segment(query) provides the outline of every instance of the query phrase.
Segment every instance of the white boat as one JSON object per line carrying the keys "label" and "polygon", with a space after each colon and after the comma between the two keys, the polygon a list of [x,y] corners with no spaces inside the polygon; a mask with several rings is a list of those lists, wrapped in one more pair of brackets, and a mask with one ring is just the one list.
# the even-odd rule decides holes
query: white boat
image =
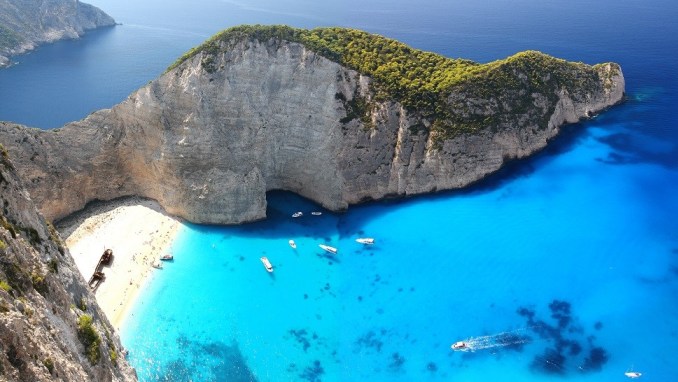
{"label": "white boat", "polygon": [[633,379],[641,377],[643,375],[639,372],[628,371],[630,372],[625,372],[624,375],[628,377]]}
{"label": "white boat", "polygon": [[322,215],[322,212],[317,211],[314,211],[310,213],[315,216],[319,216]]}
{"label": "white boat", "polygon": [[337,249],[333,247],[326,245],[323,244],[319,244],[319,247],[324,250],[330,253],[335,254],[337,253]]}
{"label": "white boat", "polygon": [[457,351],[466,351],[470,350],[470,348],[468,344],[466,342],[462,341],[458,341],[451,345],[451,349]]}
{"label": "white boat", "polygon": [[166,261],[173,260],[173,255],[171,254],[166,254],[162,256],[161,255],[160,260],[162,260]]}
{"label": "white boat", "polygon": [[260,258],[261,262],[262,262],[266,269],[269,273],[273,272],[273,267],[268,258],[264,256]]}
{"label": "white boat", "polygon": [[370,245],[374,244],[374,239],[372,238],[360,238],[356,239],[356,242],[363,244]]}
{"label": "white boat", "polygon": [[295,240],[289,240],[289,245],[294,249],[298,248],[297,247],[295,242],[293,241]]}
{"label": "white boat", "polygon": [[299,211],[292,214],[293,219],[294,218],[297,218],[303,216],[303,212]]}
{"label": "white boat", "polygon": [[152,267],[157,269],[161,269],[163,268],[162,263],[158,261],[154,261],[151,265]]}

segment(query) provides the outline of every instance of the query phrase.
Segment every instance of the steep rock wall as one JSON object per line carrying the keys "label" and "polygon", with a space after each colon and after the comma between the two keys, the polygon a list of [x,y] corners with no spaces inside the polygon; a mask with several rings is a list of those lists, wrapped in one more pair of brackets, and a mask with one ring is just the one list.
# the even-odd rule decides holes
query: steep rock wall
{"label": "steep rock wall", "polygon": [[[120,342],[75,265],[67,249],[63,247],[57,232],[45,222],[24,188],[12,164],[4,153],[0,161],[0,197],[3,208],[0,219],[0,381],[136,381],[136,375],[122,355]],[[92,317],[93,327],[102,340],[96,348],[100,355],[97,363],[91,364],[77,328],[78,318],[86,314]]]}
{"label": "steep rock wall", "polygon": [[[448,137],[438,135],[427,119],[393,101],[377,101],[372,92],[371,79],[314,53],[301,44],[275,40],[243,39],[218,56],[199,53],[144,87],[112,109],[95,112],[83,120],[49,132],[8,124],[0,125],[0,140],[13,155],[33,198],[47,219],[57,219],[81,208],[91,200],[137,195],[155,199],[169,212],[194,222],[232,224],[264,218],[266,190],[285,189],[310,198],[335,211],[359,201],[464,187],[499,169],[506,159],[524,157],[544,147],[564,123],[576,122],[623,100],[624,77],[616,64],[599,65],[600,82],[587,86],[553,88],[546,94],[526,94],[525,89],[499,89],[490,99],[463,87],[450,95],[449,104],[454,115],[500,116],[485,128]],[[368,103],[367,114],[352,119],[356,99]],[[518,110],[510,99],[528,96],[530,108]],[[514,74],[518,80],[526,76],[518,70]]]}

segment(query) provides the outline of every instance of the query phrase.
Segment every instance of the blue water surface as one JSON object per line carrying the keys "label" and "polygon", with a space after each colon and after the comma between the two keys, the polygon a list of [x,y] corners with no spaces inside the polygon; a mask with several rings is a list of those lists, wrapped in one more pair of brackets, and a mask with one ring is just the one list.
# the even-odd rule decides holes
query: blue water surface
{"label": "blue water surface", "polygon": [[[448,1],[352,0],[328,3],[307,0],[257,1],[169,1],[93,0],[124,25],[89,33],[83,39],[56,43],[15,59],[20,63],[0,72],[0,118],[49,129],[121,101],[132,91],[160,74],[177,56],[219,30],[242,23],[289,24],[300,27],[336,25],[354,27],[396,38],[420,49],[486,62],[526,49],[537,49],[563,58],[591,63],[614,61],[621,63],[627,82],[627,101],[588,122],[570,126],[546,150],[530,159],[517,162],[468,190],[351,207],[346,214],[309,215],[320,207],[287,192],[270,193],[268,220],[236,227],[187,225],[171,249],[177,259],[156,273],[122,329],[122,340],[142,381],[428,381],[542,381],[558,379],[589,381],[625,381],[624,371],[642,371],[644,381],[671,381],[678,373],[678,222],[678,141],[677,94],[678,4],[671,0],[536,1],[530,0]],[[493,347],[472,352],[452,352],[450,343],[472,337]],[[323,242],[339,248],[338,255],[328,255],[317,246]],[[377,238],[374,246],[363,246],[354,241],[362,235]],[[259,259],[268,256],[276,271],[267,274]],[[299,219],[290,217],[298,209],[306,213]],[[295,251],[287,244],[290,238],[298,243]]]}
{"label": "blue water surface", "polygon": [[[678,208],[669,185],[678,183],[676,172],[655,163],[620,164],[609,161],[617,151],[602,142],[624,128],[617,122],[624,110],[618,109],[585,126],[574,126],[551,150],[526,163],[521,163],[468,191],[353,207],[348,214],[312,216],[307,212],[318,208],[292,194],[270,193],[269,220],[233,228],[188,225],[173,249],[177,260],[158,273],[124,329],[122,335],[143,380],[251,380],[400,381],[427,380],[491,381],[500,380],[532,381],[551,380],[554,374],[579,380],[602,381],[623,379],[622,373],[633,366],[651,380],[671,380],[677,368],[673,360],[678,347],[676,339],[678,272],[675,219]],[[497,347],[472,353],[454,353],[448,347],[458,339],[499,333],[529,338],[527,344]],[[563,324],[553,316],[554,299],[570,306]],[[360,236],[375,236],[377,243],[366,248],[353,240]],[[338,255],[327,255],[317,244],[325,242],[340,249]],[[267,255],[276,270],[268,275],[258,259]],[[558,362],[543,354],[560,346],[564,359]],[[298,209],[307,213],[300,219],[289,216]],[[299,248],[293,250],[286,242],[294,238]],[[596,361],[595,350],[604,354]],[[661,212],[651,206],[663,205]]]}

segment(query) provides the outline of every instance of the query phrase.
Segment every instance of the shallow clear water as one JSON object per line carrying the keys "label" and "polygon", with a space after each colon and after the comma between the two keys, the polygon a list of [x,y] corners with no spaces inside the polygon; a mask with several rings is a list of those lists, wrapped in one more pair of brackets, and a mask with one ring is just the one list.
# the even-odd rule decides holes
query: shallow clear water
{"label": "shallow clear water", "polygon": [[[157,273],[121,333],[142,381],[167,380],[187,381],[292,380],[356,381],[369,380],[533,381],[552,380],[554,374],[583,381],[621,381],[629,367],[644,373],[643,380],[668,381],[677,376],[678,270],[678,140],[677,99],[678,6],[669,0],[611,2],[563,1],[349,1],[330,4],[300,0],[243,2],[208,0],[193,2],[95,0],[124,25],[90,34],[81,40],[58,43],[18,58],[19,65],[0,72],[0,117],[49,129],[121,101],[131,91],[161,73],[177,56],[216,31],[240,23],[287,23],[297,26],[340,25],[360,28],[397,38],[417,47],[451,56],[491,61],[524,49],[538,49],[560,57],[592,63],[611,60],[621,63],[627,80],[628,101],[592,121],[569,127],[547,150],[533,158],[510,165],[499,174],[467,191],[352,207],[347,214],[309,215],[317,206],[290,194],[269,194],[269,220],[238,227],[187,226],[172,250],[176,260]],[[504,341],[528,343],[463,353],[450,351],[449,344],[461,339],[507,332]],[[339,255],[326,257],[317,245],[326,242],[339,248]],[[355,237],[374,236],[378,242],[370,248],[356,244]],[[276,269],[270,276],[258,259],[267,255]],[[307,212],[301,219],[289,217],[297,209]],[[299,244],[296,252],[287,245],[290,238]]]}

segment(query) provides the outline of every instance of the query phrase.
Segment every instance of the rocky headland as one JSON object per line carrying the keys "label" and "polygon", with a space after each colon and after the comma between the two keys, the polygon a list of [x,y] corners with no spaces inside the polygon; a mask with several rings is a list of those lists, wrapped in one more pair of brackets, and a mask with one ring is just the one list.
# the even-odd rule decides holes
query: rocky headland
{"label": "rocky headland", "polygon": [[422,52],[386,38],[351,29],[323,28],[308,31],[284,27],[243,26],[226,30],[186,54],[161,76],[110,109],[98,111],[82,120],[48,132],[8,123],[0,124],[0,141],[8,150],[34,202],[48,220],[59,219],[83,208],[88,202],[134,195],[155,199],[170,213],[197,223],[235,224],[265,218],[267,190],[290,190],[334,210],[342,210],[355,203],[392,196],[405,196],[464,187],[498,170],[508,160],[525,157],[545,147],[564,125],[588,118],[623,100],[625,83],[620,67],[614,63],[591,65],[563,61],[535,51],[522,52],[503,60],[482,64]]}
{"label": "rocky headland", "polygon": [[10,65],[10,57],[32,50],[41,44],[52,42],[63,39],[76,38],[80,37],[86,30],[115,25],[115,21],[101,10],[91,5],[75,0],[36,0],[32,1],[18,0],[0,0],[0,67]]}

